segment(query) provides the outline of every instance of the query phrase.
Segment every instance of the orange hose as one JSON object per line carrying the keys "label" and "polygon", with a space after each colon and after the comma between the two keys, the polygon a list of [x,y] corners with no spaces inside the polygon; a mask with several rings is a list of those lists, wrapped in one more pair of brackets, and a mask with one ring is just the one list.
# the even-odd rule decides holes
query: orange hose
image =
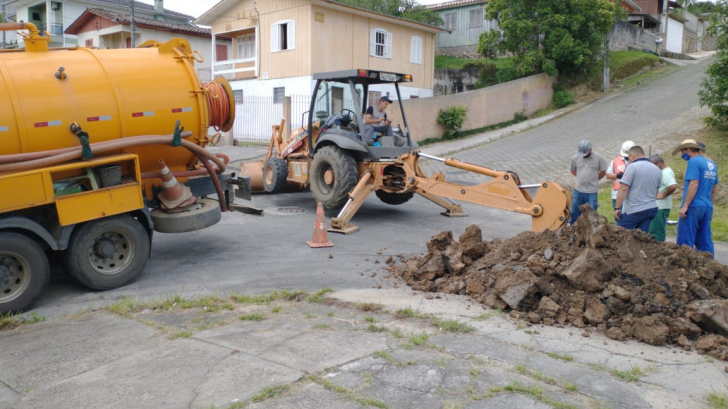
{"label": "orange hose", "polygon": [[227,121],[230,116],[230,110],[228,96],[223,86],[216,82],[210,82],[203,85],[206,91],[208,105],[210,116],[209,125],[213,127],[216,131],[220,131],[223,124]]}
{"label": "orange hose", "polygon": [[[183,177],[188,177],[199,176],[203,175],[208,174],[207,169],[194,169],[196,170],[173,171],[171,172],[176,178]],[[146,179],[161,178],[161,175],[159,171],[152,171],[148,172],[142,172],[141,175],[142,179]],[[229,157],[222,153],[216,153],[215,156],[222,159],[226,166],[229,162]],[[213,164],[213,170],[217,173],[217,166]]]}

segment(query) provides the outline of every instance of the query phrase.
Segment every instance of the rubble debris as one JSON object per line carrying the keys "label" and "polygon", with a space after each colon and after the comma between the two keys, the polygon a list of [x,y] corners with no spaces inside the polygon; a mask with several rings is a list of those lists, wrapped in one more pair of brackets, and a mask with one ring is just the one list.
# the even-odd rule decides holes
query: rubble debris
{"label": "rubble debris", "polygon": [[620,341],[632,338],[653,345],[673,344],[683,348],[691,348],[719,359],[728,360],[728,267],[712,260],[710,254],[698,252],[672,243],[658,243],[652,236],[637,230],[626,230],[611,224],[585,205],[581,216],[573,226],[567,226],[555,232],[524,232],[508,240],[483,242],[481,228],[472,224],[456,241],[450,231],[438,233],[427,244],[428,252],[420,257],[407,258],[400,256],[401,263],[389,265],[413,290],[469,295],[475,300],[492,308],[509,310],[512,318],[526,320],[529,324],[570,325],[579,328],[582,334],[595,330],[606,334],[609,338]]}

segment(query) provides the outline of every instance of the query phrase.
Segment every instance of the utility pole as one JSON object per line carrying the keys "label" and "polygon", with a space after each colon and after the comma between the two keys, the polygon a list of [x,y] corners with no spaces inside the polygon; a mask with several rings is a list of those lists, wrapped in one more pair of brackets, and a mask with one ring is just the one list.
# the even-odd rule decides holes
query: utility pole
{"label": "utility pole", "polygon": [[609,34],[605,35],[604,58],[604,79],[603,77],[604,93],[609,92],[610,80],[609,69]]}
{"label": "utility pole", "polygon": [[135,20],[135,11],[134,6],[135,0],[131,0],[131,47],[134,48],[136,47],[136,28],[134,18]]}

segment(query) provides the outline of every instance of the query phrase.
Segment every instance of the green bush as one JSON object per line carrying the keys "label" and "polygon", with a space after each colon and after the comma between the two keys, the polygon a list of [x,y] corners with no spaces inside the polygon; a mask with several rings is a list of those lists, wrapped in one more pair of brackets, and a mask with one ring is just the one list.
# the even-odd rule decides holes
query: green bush
{"label": "green bush", "polygon": [[462,127],[467,115],[468,108],[463,106],[453,106],[447,109],[441,109],[438,114],[437,122],[440,124],[445,126],[446,130],[445,134],[443,135],[443,139],[449,139],[452,137],[456,137],[458,132]]}
{"label": "green bush", "polygon": [[485,63],[479,73],[479,77],[475,85],[476,89],[487,87],[498,83],[498,70],[495,64],[491,63]]}
{"label": "green bush", "polygon": [[519,123],[527,120],[528,119],[528,115],[526,113],[524,109],[523,111],[517,112],[514,115],[513,123]]}
{"label": "green bush", "polygon": [[553,95],[553,103],[556,108],[562,108],[570,105],[575,102],[573,94],[571,92],[564,90],[559,91],[555,91]]}
{"label": "green bush", "polygon": [[510,67],[505,67],[497,71],[497,77],[498,83],[502,83],[515,80],[521,77],[514,65]]}

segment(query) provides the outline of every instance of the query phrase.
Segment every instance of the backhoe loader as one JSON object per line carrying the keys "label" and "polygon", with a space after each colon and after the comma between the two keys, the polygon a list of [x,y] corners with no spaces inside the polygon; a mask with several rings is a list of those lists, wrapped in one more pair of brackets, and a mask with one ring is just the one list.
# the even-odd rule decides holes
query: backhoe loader
{"label": "backhoe loader", "polygon": [[[532,215],[532,231],[555,230],[568,221],[570,194],[554,181],[524,186],[515,172],[496,170],[448,158],[440,158],[422,153],[410,134],[400,92],[399,83],[412,82],[412,75],[361,69],[315,74],[313,78],[316,82],[308,111],[304,113],[305,125],[297,129],[284,141],[283,134],[285,120],[274,128],[265,161],[242,165],[241,174],[251,177],[251,191],[276,193],[288,188],[310,189],[316,201],[322,203],[325,208],[342,208],[337,216],[331,220],[329,231],[348,234],[358,230],[351,220],[370,193],[374,192],[382,202],[398,206],[408,201],[417,193],[445,209],[442,214],[451,217],[467,216],[456,200]],[[393,86],[401,119],[403,126],[394,127],[394,136],[379,135],[376,139],[378,146],[370,146],[362,141],[365,108],[375,102],[368,102],[370,86],[383,84]],[[418,164],[421,158],[439,161],[456,168],[492,177],[485,183],[469,186],[446,181],[443,173],[426,176]],[[337,100],[329,95],[335,87],[343,88],[344,98]],[[532,198],[528,189],[538,189]],[[321,119],[314,121],[314,115]]]}

